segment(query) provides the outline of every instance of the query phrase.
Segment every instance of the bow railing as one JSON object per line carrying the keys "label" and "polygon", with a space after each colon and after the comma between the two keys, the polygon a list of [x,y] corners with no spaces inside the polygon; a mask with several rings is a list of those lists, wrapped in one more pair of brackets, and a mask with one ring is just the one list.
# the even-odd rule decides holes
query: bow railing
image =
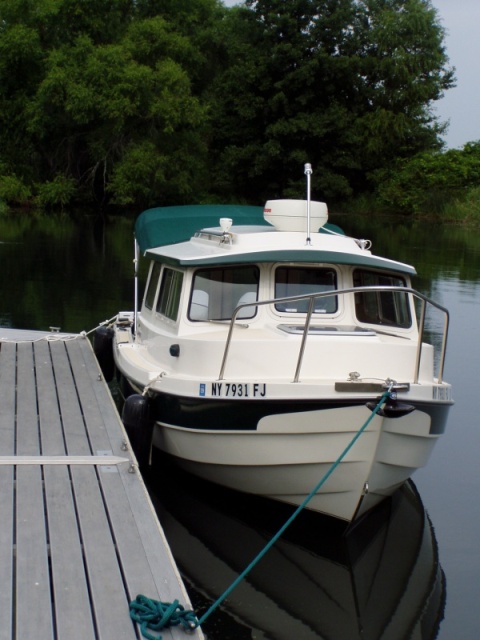
{"label": "bow railing", "polygon": [[[304,322],[299,350],[293,382],[299,382],[303,360],[316,303],[318,299],[365,293],[382,293],[391,292],[411,295],[419,304],[414,306],[418,329],[418,340],[413,377],[414,384],[418,384],[422,352],[426,331],[426,312],[429,305],[442,313],[444,317],[439,356],[437,381],[441,385],[443,378],[449,323],[449,313],[447,309],[421,293],[411,288],[396,286],[363,286],[323,292],[263,300],[251,301],[237,306],[233,313],[230,323],[218,380],[224,379],[231,344],[235,328],[238,325],[245,327],[245,323],[236,320],[242,310],[248,308],[282,304],[300,301],[308,301],[308,308]],[[401,337],[405,337],[401,332],[395,333],[395,326],[389,326],[387,331],[380,325],[369,323],[359,323],[358,328],[367,326],[371,331]]]}

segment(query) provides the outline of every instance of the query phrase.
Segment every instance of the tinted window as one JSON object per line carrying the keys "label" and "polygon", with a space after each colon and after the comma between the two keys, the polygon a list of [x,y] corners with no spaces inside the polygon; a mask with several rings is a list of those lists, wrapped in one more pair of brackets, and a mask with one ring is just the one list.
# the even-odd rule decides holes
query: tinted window
{"label": "tinted window", "polygon": [[[198,270],[195,274],[192,286],[192,291],[189,309],[189,319],[194,320],[226,320],[231,319],[233,312],[238,305],[247,302],[258,300],[259,269],[255,265],[244,266],[226,267]],[[238,313],[237,318],[251,318],[255,316],[257,307],[253,306],[244,308]]]}
{"label": "tinted window", "polygon": [[[275,272],[275,299],[336,290],[337,286],[335,270],[328,268],[304,267],[278,267]],[[314,313],[328,314],[337,312],[337,296],[329,296],[315,299],[314,308]],[[309,310],[310,299],[276,304],[277,311],[288,313],[305,313]]]}
{"label": "tinted window", "polygon": [[176,320],[178,316],[178,312],[181,294],[183,279],[183,273],[178,271],[167,268],[164,268],[163,275],[156,310],[159,313],[172,320]]}
{"label": "tinted window", "polygon": [[[400,292],[364,292],[355,294],[355,307],[357,319],[361,322],[407,328],[411,327],[411,319],[408,294]],[[405,287],[406,283],[402,277],[357,269],[354,273],[354,287],[364,287],[368,286],[375,287],[386,286]]]}
{"label": "tinted window", "polygon": [[157,262],[152,262],[151,270],[144,301],[145,306],[149,309],[153,308],[158,282],[159,277],[161,269],[161,264]]}

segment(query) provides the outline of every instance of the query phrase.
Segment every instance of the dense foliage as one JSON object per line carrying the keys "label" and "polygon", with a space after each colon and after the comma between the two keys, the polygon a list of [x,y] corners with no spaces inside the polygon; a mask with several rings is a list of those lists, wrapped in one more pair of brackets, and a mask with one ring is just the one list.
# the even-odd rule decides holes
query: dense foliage
{"label": "dense foliage", "polygon": [[209,60],[204,51],[205,42],[220,20],[223,9],[215,0],[56,0],[0,0],[0,157],[1,191],[6,198],[24,201],[34,196],[42,204],[66,204],[76,197],[110,201],[123,204],[196,197],[204,185],[207,109],[198,97],[209,74]]}
{"label": "dense foliage", "polygon": [[383,179],[379,180],[377,195],[380,207],[392,212],[408,214],[412,213],[418,216],[429,214],[448,214],[449,219],[461,219],[466,220],[474,216],[478,219],[480,215],[479,187],[480,183],[480,141],[466,144],[463,149],[451,149],[441,153],[423,152],[408,160],[399,160],[392,170],[383,172]]}
{"label": "dense foliage", "polygon": [[452,83],[452,71],[446,68],[447,61],[443,44],[443,31],[429,2],[420,0],[247,0],[246,6],[229,15],[229,58],[227,68],[216,79],[215,102],[217,106],[215,149],[219,153],[222,183],[227,191],[250,197],[256,192],[264,195],[297,194],[302,187],[301,163],[308,159],[316,169],[313,178],[314,188],[331,202],[372,188],[375,170],[389,166],[397,157],[410,157],[420,151],[438,148],[441,129],[432,114],[431,106]]}
{"label": "dense foliage", "polygon": [[[293,197],[303,193],[303,162],[312,162],[314,195],[340,204],[372,192],[384,208],[415,209],[423,203],[411,198],[409,171],[415,177],[422,162],[433,161],[449,183],[448,160],[442,166],[441,137],[443,126],[433,117],[432,106],[454,82],[443,45],[444,31],[429,0],[246,0],[245,4],[228,9],[218,0],[0,0],[0,201],[59,208],[90,201],[99,206],[143,206],[212,200],[260,202],[267,197]],[[464,163],[463,152],[458,152],[457,162]]]}

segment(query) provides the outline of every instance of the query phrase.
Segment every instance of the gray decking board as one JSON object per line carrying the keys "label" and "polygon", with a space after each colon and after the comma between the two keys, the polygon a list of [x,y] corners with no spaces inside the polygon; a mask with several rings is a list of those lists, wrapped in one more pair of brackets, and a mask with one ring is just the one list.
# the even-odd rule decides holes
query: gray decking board
{"label": "gray decking board", "polygon": [[[13,612],[13,555],[12,551],[14,543],[14,469],[10,467],[0,467],[0,593],[0,640],[10,640],[12,636]],[[0,451],[13,455],[15,446],[15,426],[12,420],[15,410],[16,360],[16,350],[15,345],[5,345],[0,354]]]}
{"label": "gray decking board", "polygon": [[[42,467],[35,465],[16,468],[16,580],[15,603],[16,617],[15,630],[18,638],[37,637],[48,639],[53,637],[53,619],[51,613],[51,606],[47,533],[43,495]],[[38,427],[35,371],[32,344],[25,342],[18,345],[17,354],[17,395],[16,418],[16,453],[20,455],[40,455],[40,445]]]}
{"label": "gray decking board", "polygon": [[[116,640],[140,638],[139,630],[130,619],[128,604],[139,592],[154,599],[171,602],[174,598],[189,609],[188,598],[139,472],[129,473],[129,462],[108,465],[86,464],[29,464],[0,464],[0,621],[0,640],[15,640],[29,636],[57,640]],[[89,342],[86,338],[69,336],[39,340],[40,334],[14,334],[8,342],[8,331],[2,330],[0,344],[0,456],[20,455],[52,457],[113,455],[129,460],[132,452],[123,450],[125,433],[107,386],[103,380]],[[204,637],[199,629],[188,635],[179,627],[161,631],[164,640],[186,638],[199,640]]]}

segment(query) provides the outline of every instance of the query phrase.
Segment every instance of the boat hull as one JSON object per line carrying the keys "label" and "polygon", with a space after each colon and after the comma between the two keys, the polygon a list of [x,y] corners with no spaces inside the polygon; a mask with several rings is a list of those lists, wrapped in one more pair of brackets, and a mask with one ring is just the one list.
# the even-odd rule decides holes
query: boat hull
{"label": "boat hull", "polygon": [[[372,416],[372,409],[367,406],[369,398],[336,404],[333,400],[312,402],[307,405],[281,402],[264,401],[253,419],[251,401],[223,401],[216,411],[216,420],[209,427],[202,414],[213,410],[209,401],[189,403],[184,397],[183,402],[166,394],[157,394],[152,402],[156,422],[153,437],[153,445],[173,457],[182,468],[202,478],[242,492],[260,495],[294,505],[301,505],[309,497],[306,508],[348,521],[355,519],[395,492],[418,469],[426,464],[438,437],[443,432],[449,408],[447,403],[419,403],[408,413],[394,418],[379,414]],[[342,455],[367,421],[367,426],[346,454]],[[319,484],[318,490],[310,495]]]}

